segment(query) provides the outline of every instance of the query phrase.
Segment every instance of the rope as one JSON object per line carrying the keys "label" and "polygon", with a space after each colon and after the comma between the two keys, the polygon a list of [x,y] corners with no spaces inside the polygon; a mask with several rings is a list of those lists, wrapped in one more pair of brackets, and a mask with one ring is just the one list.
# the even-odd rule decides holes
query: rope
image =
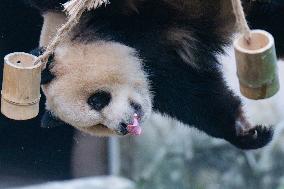
{"label": "rope", "polygon": [[39,56],[34,63],[35,64],[39,64],[37,63],[41,62],[45,65],[43,65],[43,70],[46,66],[46,62],[47,62],[49,57],[55,50],[58,45],[76,25],[79,21],[83,13],[87,10],[89,11],[97,8],[105,4],[105,5],[109,4],[109,0],[71,0],[64,4],[63,3],[64,9],[64,10],[68,16],[68,21],[64,24],[62,26],[57,32],[56,36],[54,37],[47,47],[43,55]]}
{"label": "rope", "polygon": [[245,39],[246,39],[247,43],[250,43],[251,35],[251,31],[246,20],[244,10],[242,5],[241,0],[231,0],[233,8],[234,13],[236,18],[236,23],[238,27],[238,30],[243,34]]}

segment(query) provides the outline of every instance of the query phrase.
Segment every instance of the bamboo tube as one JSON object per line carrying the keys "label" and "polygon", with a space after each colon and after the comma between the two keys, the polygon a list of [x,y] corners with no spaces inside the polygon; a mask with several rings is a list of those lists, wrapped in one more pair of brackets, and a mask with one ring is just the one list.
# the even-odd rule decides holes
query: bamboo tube
{"label": "bamboo tube", "polygon": [[268,98],[272,96],[277,93],[280,87],[279,82],[277,66],[277,59],[275,50],[275,46],[273,36],[267,32],[262,30],[252,30],[249,42],[244,38],[244,35],[242,35],[236,39],[234,43],[235,53],[237,65],[237,73],[239,80],[241,93],[247,98],[256,100]]}
{"label": "bamboo tube", "polygon": [[39,111],[40,90],[41,68],[41,63],[34,65],[33,61],[35,61],[37,57],[26,53],[17,53],[8,54],[4,59],[4,67],[2,88],[1,95],[1,112],[7,117],[11,119],[18,120],[25,120],[33,118],[37,116]]}

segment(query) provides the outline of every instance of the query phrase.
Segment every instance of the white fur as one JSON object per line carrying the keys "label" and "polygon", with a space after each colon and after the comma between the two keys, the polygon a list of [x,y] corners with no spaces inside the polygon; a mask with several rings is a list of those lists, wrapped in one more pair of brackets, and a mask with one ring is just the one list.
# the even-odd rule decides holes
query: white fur
{"label": "white fur", "polygon": [[[46,108],[56,116],[65,122],[80,129],[87,130],[91,128],[89,132],[101,135],[106,133],[98,133],[98,130],[93,129],[99,124],[105,125],[112,131],[117,130],[120,122],[130,123],[135,110],[130,105],[130,101],[141,104],[143,110],[145,114],[143,119],[149,116],[151,111],[151,96],[146,76],[143,70],[142,60],[137,57],[135,50],[119,43],[99,41],[87,44],[76,43],[67,40],[57,48],[55,52],[54,67],[50,70],[57,77],[49,84],[42,87],[47,99]],[[87,103],[88,98],[98,90],[104,90],[111,93],[112,97],[111,103],[100,112],[93,110]]]}
{"label": "white fur", "polygon": [[[130,107],[129,100],[141,104],[144,112],[143,121],[151,114],[151,96],[147,79],[142,67],[142,60],[137,57],[135,50],[119,43],[98,41],[90,44],[82,44],[71,42],[67,39],[56,49],[54,66],[52,72],[56,75],[56,79],[50,84],[42,87],[47,98],[46,109],[51,111],[57,117],[83,131],[98,135],[107,135],[114,134],[120,122],[125,122],[129,121],[134,113],[134,110]],[[44,22],[41,35],[40,46],[46,46],[55,34],[58,27],[62,25],[66,20],[65,14],[50,11],[43,14]],[[100,112],[91,109],[87,102],[88,97],[93,94],[97,90],[108,90],[112,95],[112,100],[110,104]]]}
{"label": "white fur", "polygon": [[40,39],[40,44],[38,44],[42,47],[46,47],[50,41],[55,35],[57,30],[60,26],[66,22],[66,15],[63,13],[62,12],[48,11],[43,14],[44,23],[43,24]]}

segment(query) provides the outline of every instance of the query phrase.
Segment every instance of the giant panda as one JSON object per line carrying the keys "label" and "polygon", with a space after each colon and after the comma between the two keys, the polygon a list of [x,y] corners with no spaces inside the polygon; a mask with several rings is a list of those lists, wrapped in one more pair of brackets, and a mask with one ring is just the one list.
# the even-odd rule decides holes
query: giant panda
{"label": "giant panda", "polygon": [[[111,0],[107,6],[103,6],[93,11],[85,13],[79,23],[59,45],[49,60],[48,64],[42,75],[42,89],[46,97],[46,112],[42,120],[42,125],[48,127],[63,124],[68,124],[88,133],[104,136],[129,134],[126,127],[131,121],[133,113],[138,114],[142,123],[154,112],[158,112],[202,131],[213,137],[221,138],[242,149],[256,149],[265,146],[272,139],[273,129],[260,125],[252,126],[248,121],[244,112],[240,98],[229,89],[223,77],[217,55],[223,53],[223,48],[231,42],[232,34],[236,31],[235,20],[230,1],[226,0],[134,0]],[[67,0],[25,0],[40,11],[44,19],[40,43],[40,48],[44,49],[60,25],[66,21],[66,17],[62,11],[62,4]],[[251,12],[254,8],[251,2],[243,2]]]}

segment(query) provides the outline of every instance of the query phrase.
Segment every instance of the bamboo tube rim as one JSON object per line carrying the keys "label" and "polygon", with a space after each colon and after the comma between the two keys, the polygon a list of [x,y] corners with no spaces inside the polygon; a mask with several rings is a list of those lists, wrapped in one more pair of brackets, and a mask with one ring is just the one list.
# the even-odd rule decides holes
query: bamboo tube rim
{"label": "bamboo tube rim", "polygon": [[[249,44],[248,45],[243,35],[238,36],[236,40],[234,42],[234,47],[239,51],[245,54],[257,54],[262,53],[268,50],[272,47],[274,46],[274,40],[273,36],[269,33],[263,30],[252,30],[251,33],[250,44]],[[261,44],[261,47],[250,49],[253,47],[249,45],[251,44],[255,42],[254,41],[260,40],[260,39],[265,41]],[[245,44],[246,42],[246,45],[242,45]]]}
{"label": "bamboo tube rim", "polygon": [[[29,58],[30,58],[30,61],[27,61],[32,63],[38,58],[35,56],[27,53],[21,52],[13,52],[15,53],[11,53],[4,57],[5,63],[15,68],[20,69],[31,70],[39,67],[43,64],[41,62],[37,64],[34,64],[30,66],[19,64],[14,60],[16,56],[18,56],[22,58],[24,57]],[[20,61],[22,60],[17,60]]]}

